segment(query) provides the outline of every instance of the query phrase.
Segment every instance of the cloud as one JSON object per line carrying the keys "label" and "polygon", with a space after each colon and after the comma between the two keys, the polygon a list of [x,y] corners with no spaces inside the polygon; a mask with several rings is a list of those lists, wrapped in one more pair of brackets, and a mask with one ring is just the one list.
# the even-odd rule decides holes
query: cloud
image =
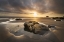
{"label": "cloud", "polygon": [[[44,7],[42,3],[44,3],[44,1],[42,0],[38,1],[40,0],[0,0],[0,11],[2,9],[3,10],[4,9],[10,11],[14,11],[12,10],[17,11],[19,11],[23,12],[23,10],[32,10],[41,11],[44,12],[44,10],[42,11],[42,9],[43,9],[45,9],[41,7],[43,6]],[[42,8],[41,9],[40,9],[38,8]]]}
{"label": "cloud", "polygon": [[0,0],[0,11],[4,9],[5,11],[18,12],[25,12],[22,10],[30,10],[28,11],[33,10],[34,10],[40,13],[46,13],[51,11],[55,13],[64,14],[64,0]]}
{"label": "cloud", "polygon": [[51,5],[50,10],[56,13],[63,14],[64,14],[64,0],[51,0]]}

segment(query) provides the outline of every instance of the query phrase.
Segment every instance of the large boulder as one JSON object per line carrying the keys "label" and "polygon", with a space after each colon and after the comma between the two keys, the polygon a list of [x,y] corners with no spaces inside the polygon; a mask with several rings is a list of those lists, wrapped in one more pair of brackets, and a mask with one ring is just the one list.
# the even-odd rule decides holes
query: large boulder
{"label": "large boulder", "polygon": [[32,21],[27,21],[29,22],[25,22],[24,25],[24,29],[28,31],[32,31],[33,30],[33,26],[36,24],[40,24],[38,22]]}
{"label": "large boulder", "polygon": [[48,27],[44,26],[46,25],[39,24],[35,24],[33,27],[34,29],[34,33],[39,33],[43,31],[48,31],[49,30]]}
{"label": "large boulder", "polygon": [[39,22],[33,21],[27,21],[29,22],[25,22],[24,25],[24,30],[27,31],[31,32],[36,33],[36,34],[41,32],[42,31],[49,31],[49,28],[46,26],[42,24],[37,23]]}

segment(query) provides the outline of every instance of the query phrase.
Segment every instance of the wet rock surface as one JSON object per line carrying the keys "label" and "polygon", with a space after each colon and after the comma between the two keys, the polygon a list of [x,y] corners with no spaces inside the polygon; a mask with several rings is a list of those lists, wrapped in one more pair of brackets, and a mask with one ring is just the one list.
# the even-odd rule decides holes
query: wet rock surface
{"label": "wet rock surface", "polygon": [[29,32],[33,32],[35,34],[43,34],[48,31],[49,31],[49,28],[46,26],[35,21],[27,21],[29,22],[25,22],[24,25],[24,30]]}

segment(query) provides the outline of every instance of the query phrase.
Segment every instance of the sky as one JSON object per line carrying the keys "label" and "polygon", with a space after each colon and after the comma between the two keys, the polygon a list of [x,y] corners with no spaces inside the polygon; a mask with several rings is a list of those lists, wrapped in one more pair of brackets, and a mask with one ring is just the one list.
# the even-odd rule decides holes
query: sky
{"label": "sky", "polygon": [[[36,11],[37,13],[39,13],[39,14],[44,14],[44,15],[47,14],[48,15],[49,13],[58,14],[56,16],[58,15],[58,16],[60,15],[60,16],[63,16],[64,15],[64,0],[0,0],[0,12],[14,12],[14,13],[32,13]],[[48,14],[47,13],[48,13]]]}

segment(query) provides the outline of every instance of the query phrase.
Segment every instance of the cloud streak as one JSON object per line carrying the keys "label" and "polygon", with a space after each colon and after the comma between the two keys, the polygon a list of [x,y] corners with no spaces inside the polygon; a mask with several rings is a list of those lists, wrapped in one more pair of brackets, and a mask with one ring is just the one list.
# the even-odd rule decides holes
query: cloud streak
{"label": "cloud streak", "polygon": [[0,0],[0,11],[5,11],[18,12],[25,12],[22,10],[30,10],[28,11],[33,10],[34,10],[40,13],[46,13],[51,11],[55,13],[64,14],[64,0]]}
{"label": "cloud streak", "polygon": [[50,10],[56,13],[63,14],[64,14],[64,0],[51,0],[51,5]]}

